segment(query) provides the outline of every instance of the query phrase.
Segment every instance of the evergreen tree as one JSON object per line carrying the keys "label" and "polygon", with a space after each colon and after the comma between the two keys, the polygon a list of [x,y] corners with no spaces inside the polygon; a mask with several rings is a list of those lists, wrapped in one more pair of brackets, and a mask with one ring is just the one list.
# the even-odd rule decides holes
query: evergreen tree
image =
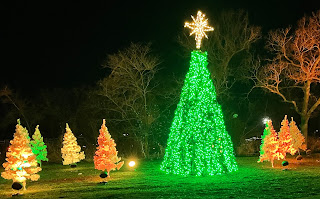
{"label": "evergreen tree", "polygon": [[281,123],[281,127],[279,132],[278,135],[279,146],[278,151],[278,159],[285,159],[286,155],[286,153],[291,153],[289,154],[293,155],[297,152],[296,151],[293,146],[292,142],[292,138],[290,134],[290,130],[289,123],[287,119],[287,115],[285,115],[285,117]]}
{"label": "evergreen tree", "polygon": [[103,123],[100,130],[99,131],[100,133],[98,139],[98,145],[97,150],[95,153],[94,159],[95,169],[97,169],[103,171],[107,171],[108,178],[110,175],[110,171],[117,169],[119,170],[122,167],[124,163],[121,159],[122,158],[117,157],[118,152],[117,152],[116,148],[116,144],[109,133],[107,128],[105,124],[105,119],[103,119]]}
{"label": "evergreen tree", "polygon": [[47,147],[43,141],[43,138],[41,134],[39,129],[39,125],[37,125],[34,133],[32,137],[33,140],[31,140],[31,147],[32,151],[36,156],[37,161],[40,165],[40,168],[42,164],[40,163],[43,161],[48,161],[47,154]]}
{"label": "evergreen tree", "polygon": [[279,144],[276,131],[274,130],[271,119],[270,120],[266,122],[266,126],[263,133],[262,138],[262,142],[260,146],[260,156],[258,162],[269,161],[271,162],[273,168],[274,166],[274,159],[279,157],[277,153],[278,152]]}
{"label": "evergreen tree", "polygon": [[18,118],[18,123],[16,126],[16,130],[13,137],[13,140],[11,140],[8,150],[6,154],[6,161],[3,165],[5,171],[1,173],[1,176],[6,179],[11,179],[15,182],[22,182],[25,190],[26,180],[29,179],[33,181],[37,181],[40,177],[37,173],[42,170],[40,166],[39,168],[37,162],[36,157],[32,152],[30,145],[30,138],[27,129],[22,127]]}
{"label": "evergreen tree", "polygon": [[294,149],[300,154],[300,149],[306,151],[306,144],[304,144],[305,142],[305,138],[301,133],[301,132],[298,128],[294,120],[293,121],[293,117],[290,118],[292,119],[289,125],[290,129],[290,134],[292,138],[292,144]]}
{"label": "evergreen tree", "polygon": [[81,153],[81,148],[78,144],[77,142],[77,138],[74,135],[69,127],[68,123],[66,123],[66,132],[64,135],[63,142],[63,146],[61,149],[62,156],[63,160],[63,165],[75,164],[76,163],[84,159],[85,157],[85,155],[83,151]]}
{"label": "evergreen tree", "polygon": [[207,52],[203,52],[196,50],[191,53],[190,68],[187,74],[181,94],[180,101],[177,106],[171,127],[164,158],[160,168],[167,173],[186,175],[214,175],[229,172],[236,171],[238,168],[234,155],[233,145],[230,137],[225,127],[221,106],[217,102],[215,90],[212,80],[210,78],[210,73],[207,67]]}

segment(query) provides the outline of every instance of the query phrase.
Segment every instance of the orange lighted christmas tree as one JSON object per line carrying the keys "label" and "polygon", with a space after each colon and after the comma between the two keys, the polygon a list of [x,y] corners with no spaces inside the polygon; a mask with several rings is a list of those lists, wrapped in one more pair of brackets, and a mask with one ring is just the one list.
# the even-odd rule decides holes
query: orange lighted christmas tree
{"label": "orange lighted christmas tree", "polygon": [[294,149],[300,154],[300,149],[305,151],[306,149],[306,144],[304,144],[305,140],[305,138],[301,133],[292,117],[290,118],[292,119],[289,125],[290,129],[290,134],[292,138],[292,144]]}
{"label": "orange lighted christmas tree", "polygon": [[103,123],[100,130],[99,131],[100,133],[98,139],[98,145],[97,150],[95,153],[94,159],[95,169],[97,169],[105,172],[106,171],[109,178],[109,175],[110,171],[117,169],[119,170],[123,165],[125,163],[122,161],[120,162],[121,158],[117,157],[118,153],[116,149],[116,145],[114,141],[111,137],[105,124],[105,119],[103,119]]}
{"label": "orange lighted christmas tree", "polygon": [[281,123],[281,127],[279,132],[278,134],[279,140],[278,138],[279,144],[279,146],[277,154],[278,155],[278,159],[285,159],[286,155],[286,153],[291,153],[289,154],[293,155],[297,152],[296,151],[293,146],[292,139],[290,132],[289,123],[287,119],[287,115],[285,115],[285,117]]}
{"label": "orange lighted christmas tree", "polygon": [[85,155],[83,151],[81,153],[81,148],[78,144],[77,142],[77,138],[74,135],[69,127],[68,123],[66,123],[66,132],[64,135],[63,142],[63,146],[61,149],[62,156],[63,160],[63,165],[67,165],[74,164],[84,159],[85,157]]}
{"label": "orange lighted christmas tree", "polygon": [[17,126],[16,124],[16,129],[13,140],[11,140],[8,150],[6,154],[6,161],[3,165],[5,171],[1,173],[1,176],[6,179],[11,179],[15,182],[23,183],[24,190],[26,184],[26,180],[29,179],[33,181],[37,181],[40,177],[37,173],[42,170],[40,166],[39,168],[37,162],[36,157],[32,152],[30,145],[30,138],[26,129],[21,126],[19,118]]}
{"label": "orange lighted christmas tree", "polygon": [[37,161],[40,165],[41,168],[41,161],[48,161],[47,154],[47,147],[43,141],[43,138],[41,134],[39,129],[39,125],[37,125],[34,133],[32,137],[34,139],[30,141],[31,145],[32,151],[36,156]]}
{"label": "orange lighted christmas tree", "polygon": [[266,122],[266,126],[263,133],[262,138],[262,143],[260,147],[260,156],[258,162],[269,161],[271,162],[273,168],[274,159],[277,157],[278,146],[279,147],[278,143],[277,134],[273,127],[272,122],[271,120],[270,120]]}

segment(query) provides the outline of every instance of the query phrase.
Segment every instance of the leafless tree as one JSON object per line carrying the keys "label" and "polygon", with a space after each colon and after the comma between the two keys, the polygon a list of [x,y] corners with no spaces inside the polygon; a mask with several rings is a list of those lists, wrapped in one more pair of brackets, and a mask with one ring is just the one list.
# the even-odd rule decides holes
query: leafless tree
{"label": "leafless tree", "polygon": [[132,43],[129,47],[115,54],[108,56],[103,66],[111,69],[111,74],[99,82],[101,89],[99,94],[108,98],[111,103],[107,110],[112,113],[106,121],[117,122],[125,126],[126,131],[134,135],[135,139],[140,143],[142,153],[147,159],[149,156],[149,139],[151,132],[151,127],[160,115],[160,111],[155,102],[156,98],[155,89],[159,84],[155,81],[155,76],[159,69],[160,62],[158,57],[152,54],[150,44],[145,45]]}
{"label": "leafless tree", "polygon": [[255,87],[260,87],[281,97],[283,101],[292,105],[297,113],[301,116],[301,130],[306,139],[308,135],[308,121],[320,104],[320,100],[318,89],[319,89],[318,84],[320,80],[320,10],[316,13],[312,13],[312,16],[305,16],[299,21],[295,30],[292,30],[292,28],[280,29],[270,32],[268,38],[267,47],[274,55],[272,59],[268,60],[268,64],[261,67],[256,67],[253,71],[253,78],[255,81]]}
{"label": "leafless tree", "polygon": [[25,111],[27,102],[26,100],[23,100],[18,97],[16,97],[12,90],[6,86],[1,90],[0,91],[0,98],[1,98],[3,103],[5,103],[12,104],[18,112],[23,118],[26,123],[27,127],[27,128],[30,132],[31,129],[29,123],[29,121],[25,115]]}

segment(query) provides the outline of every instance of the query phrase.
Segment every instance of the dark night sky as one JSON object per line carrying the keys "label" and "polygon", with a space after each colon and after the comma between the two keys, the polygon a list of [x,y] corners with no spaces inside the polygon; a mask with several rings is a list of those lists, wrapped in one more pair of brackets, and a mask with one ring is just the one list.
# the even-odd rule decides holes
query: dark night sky
{"label": "dark night sky", "polygon": [[66,1],[62,3],[44,1],[40,2],[22,1],[10,1],[6,3],[1,2],[0,8],[1,16],[0,40],[2,49],[1,58],[1,69],[0,86],[7,84],[14,88],[30,88],[28,89],[78,86],[92,84],[106,75],[106,71],[101,69],[100,65],[106,54],[113,53],[127,46],[132,42],[152,42],[154,50],[161,55],[167,71],[179,71],[183,66],[179,66],[175,53],[177,49],[175,38],[183,29],[184,21],[191,21],[190,14],[196,15],[197,10],[202,10],[209,18],[221,10],[233,8],[242,8],[249,12],[250,22],[263,27],[264,33],[272,28],[286,27],[292,25],[305,14],[309,15],[320,8],[315,1],[301,1],[297,4],[292,1],[259,1],[185,1],[189,3],[172,3],[161,1],[151,1],[126,3],[122,1],[111,3],[107,1],[88,1],[84,3]]}

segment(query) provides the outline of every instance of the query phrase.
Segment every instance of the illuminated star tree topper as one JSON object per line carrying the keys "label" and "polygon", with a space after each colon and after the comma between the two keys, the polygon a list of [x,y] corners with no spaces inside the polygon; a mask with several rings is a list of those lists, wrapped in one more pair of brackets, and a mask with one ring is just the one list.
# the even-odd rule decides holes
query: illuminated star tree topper
{"label": "illuminated star tree topper", "polygon": [[196,20],[191,14],[191,18],[193,19],[193,22],[191,23],[186,22],[184,26],[189,28],[193,31],[190,34],[190,36],[194,34],[195,34],[196,46],[197,49],[200,49],[201,43],[202,38],[204,37],[208,38],[208,37],[205,32],[208,31],[212,31],[215,29],[212,27],[208,26],[208,19],[205,18],[205,14],[204,14],[200,11],[198,11]]}

